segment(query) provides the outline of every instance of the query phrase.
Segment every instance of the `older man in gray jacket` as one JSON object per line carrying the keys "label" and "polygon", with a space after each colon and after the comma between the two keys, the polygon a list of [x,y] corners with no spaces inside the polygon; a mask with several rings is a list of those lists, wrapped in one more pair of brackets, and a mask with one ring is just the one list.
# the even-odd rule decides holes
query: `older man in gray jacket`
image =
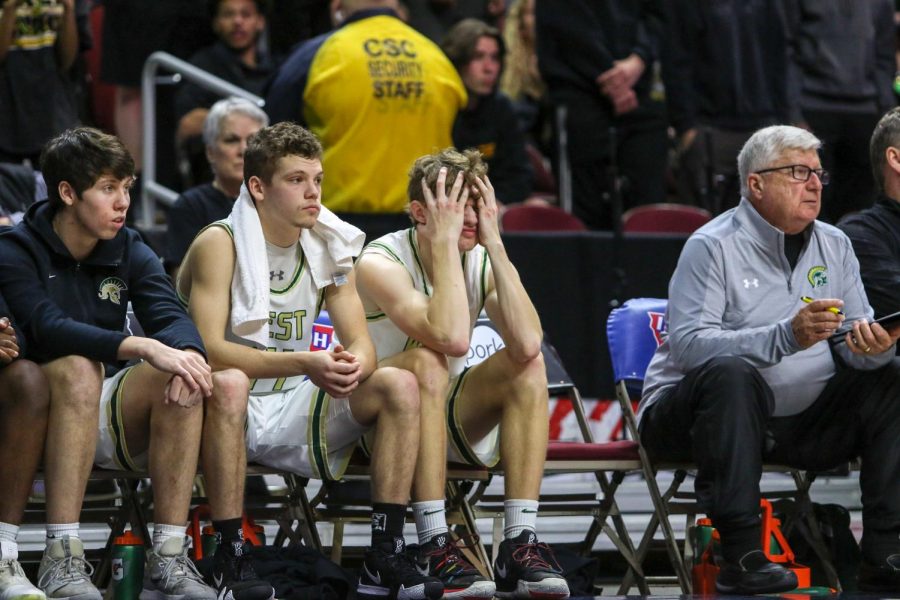
{"label": "older man in gray jacket", "polygon": [[654,459],[694,460],[699,466],[695,486],[700,504],[720,532],[725,562],[716,582],[719,593],[770,593],[796,588],[796,577],[782,566],[768,561],[760,549],[759,484],[763,460],[810,469],[830,468],[850,458],[861,455],[864,533],[860,588],[881,591],[900,592],[900,363],[893,358],[900,327],[885,328],[871,321],[873,314],[860,279],[859,266],[848,238],[839,230],[818,220],[823,186],[829,182],[818,155],[821,142],[808,131],[788,126],[773,126],[756,131],[737,156],[742,196],[739,206],[711,221],[688,240],[670,283],[668,313],[669,335],[656,353],[648,370],[640,410],[642,441]]}

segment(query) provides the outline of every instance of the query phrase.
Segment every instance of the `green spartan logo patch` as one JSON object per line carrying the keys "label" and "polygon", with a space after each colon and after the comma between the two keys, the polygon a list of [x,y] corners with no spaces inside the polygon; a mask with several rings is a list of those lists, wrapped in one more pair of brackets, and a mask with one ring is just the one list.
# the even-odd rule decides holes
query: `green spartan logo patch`
{"label": "green spartan logo patch", "polygon": [[817,288],[826,285],[828,282],[826,274],[827,270],[825,266],[815,266],[808,271],[807,278],[813,288]]}

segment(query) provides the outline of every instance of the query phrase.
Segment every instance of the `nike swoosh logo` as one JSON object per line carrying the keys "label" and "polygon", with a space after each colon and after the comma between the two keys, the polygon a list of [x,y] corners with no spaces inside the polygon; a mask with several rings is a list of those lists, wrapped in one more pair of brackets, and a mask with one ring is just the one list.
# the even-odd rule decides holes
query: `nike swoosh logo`
{"label": "nike swoosh logo", "polygon": [[48,279],[52,279],[56,277],[56,275],[54,274],[48,276]]}
{"label": "nike swoosh logo", "polygon": [[507,570],[504,564],[498,564],[495,569],[498,576],[502,579],[502,578],[506,578],[507,574]]}
{"label": "nike swoosh logo", "polygon": [[383,582],[381,580],[380,573],[377,575],[372,574],[369,570],[368,571],[367,565],[364,564],[364,570],[368,577],[375,583],[379,585]]}
{"label": "nike swoosh logo", "polygon": [[521,510],[521,513],[537,513],[538,511],[534,509],[528,509],[526,508]]}
{"label": "nike swoosh logo", "polygon": [[424,515],[427,516],[444,512],[444,509],[436,509],[438,510],[426,511],[425,510]]}

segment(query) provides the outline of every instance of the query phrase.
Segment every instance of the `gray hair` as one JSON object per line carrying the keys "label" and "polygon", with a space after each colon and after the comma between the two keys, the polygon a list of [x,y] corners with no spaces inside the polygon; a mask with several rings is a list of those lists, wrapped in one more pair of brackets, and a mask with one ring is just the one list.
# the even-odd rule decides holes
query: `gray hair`
{"label": "gray hair", "polygon": [[243,115],[259,123],[261,127],[266,127],[270,123],[267,114],[255,104],[248,100],[240,97],[233,96],[217,101],[210,109],[204,122],[203,135],[203,141],[208,146],[214,144],[221,134],[222,123],[225,118],[233,114]]}
{"label": "gray hair", "polygon": [[792,126],[782,125],[774,125],[757,130],[746,142],[739,153],[737,158],[741,197],[749,198],[749,192],[747,182],[749,175],[760,170],[773,166],[772,163],[788,150],[798,150],[802,151],[817,150],[822,146],[822,142],[815,135],[804,129]]}
{"label": "gray hair", "polygon": [[870,158],[873,174],[878,190],[884,192],[885,178],[884,170],[887,163],[886,150],[890,147],[900,148],[900,107],[895,107],[886,113],[877,124],[872,135],[870,143]]}

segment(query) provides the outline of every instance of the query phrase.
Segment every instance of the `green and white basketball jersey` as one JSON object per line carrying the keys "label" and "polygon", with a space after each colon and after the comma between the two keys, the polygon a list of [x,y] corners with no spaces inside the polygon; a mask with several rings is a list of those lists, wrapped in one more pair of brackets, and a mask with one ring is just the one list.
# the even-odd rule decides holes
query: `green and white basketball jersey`
{"label": "green and white basketball jersey", "polygon": [[[411,277],[415,289],[431,297],[433,287],[421,262],[414,228],[389,234],[369,243],[363,251],[363,256],[368,253],[376,254],[403,265]],[[486,288],[491,269],[488,254],[482,246],[476,245],[473,249],[465,253],[461,257],[468,301],[468,308],[470,316],[470,327],[474,328],[475,323],[483,308],[486,295]],[[375,346],[378,360],[386,358],[410,348],[421,346],[422,344],[403,333],[380,309],[366,313],[369,332]],[[465,368],[466,357],[449,357],[450,377],[457,375]]]}

